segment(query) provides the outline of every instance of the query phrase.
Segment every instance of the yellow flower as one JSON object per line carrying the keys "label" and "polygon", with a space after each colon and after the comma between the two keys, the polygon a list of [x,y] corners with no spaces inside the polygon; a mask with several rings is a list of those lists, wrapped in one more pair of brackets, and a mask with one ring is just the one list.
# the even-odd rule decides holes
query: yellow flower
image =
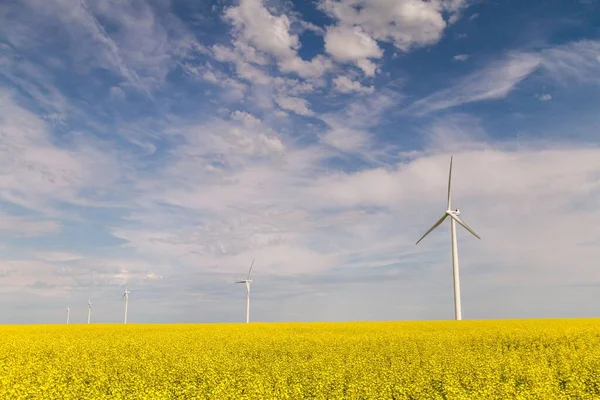
{"label": "yellow flower", "polygon": [[533,320],[529,321],[494,321],[274,324],[133,325],[0,326],[0,399],[10,399],[333,399],[553,399],[568,398],[591,399],[600,397],[600,320]]}

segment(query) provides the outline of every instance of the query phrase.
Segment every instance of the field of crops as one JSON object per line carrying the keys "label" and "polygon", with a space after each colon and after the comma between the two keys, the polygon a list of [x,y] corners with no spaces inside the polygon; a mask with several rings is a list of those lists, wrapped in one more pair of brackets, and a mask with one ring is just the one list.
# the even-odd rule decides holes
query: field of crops
{"label": "field of crops", "polygon": [[104,325],[0,326],[0,399],[229,399],[544,399],[585,399],[600,398],[600,320],[582,320],[487,321],[433,322],[338,323],[167,325]]}

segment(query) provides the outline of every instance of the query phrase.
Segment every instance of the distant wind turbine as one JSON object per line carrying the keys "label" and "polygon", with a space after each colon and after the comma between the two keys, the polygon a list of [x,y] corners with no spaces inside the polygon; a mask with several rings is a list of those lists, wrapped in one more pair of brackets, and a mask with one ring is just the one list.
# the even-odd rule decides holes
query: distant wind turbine
{"label": "distant wind turbine", "polygon": [[479,239],[481,239],[460,217],[460,213],[458,209],[454,210],[451,209],[451,188],[452,166],[453,157],[451,157],[448,187],[447,209],[444,214],[416,243],[417,244],[444,221],[449,216],[451,219],[451,234],[452,252],[453,270],[454,292],[455,320],[462,320],[461,309],[460,283],[459,280],[459,268],[456,233],[456,223],[457,223],[464,227],[466,230]]}
{"label": "distant wind turbine", "polygon": [[91,316],[92,305],[91,300],[88,300],[88,314],[87,323],[90,324]]}
{"label": "distant wind turbine", "polygon": [[126,325],[127,321],[128,305],[128,301],[129,295],[131,293],[126,287],[126,289],[122,297],[123,298],[125,298],[125,309],[124,322]]}
{"label": "distant wind turbine", "polygon": [[67,314],[67,316],[66,323],[69,324],[70,311],[70,307],[68,307],[66,308]]}
{"label": "distant wind turbine", "polygon": [[246,285],[247,292],[246,305],[246,323],[249,323],[250,303],[250,285],[252,281],[250,278],[252,269],[255,259],[253,259],[248,274],[247,279],[245,280],[237,281],[233,283],[245,283]]}

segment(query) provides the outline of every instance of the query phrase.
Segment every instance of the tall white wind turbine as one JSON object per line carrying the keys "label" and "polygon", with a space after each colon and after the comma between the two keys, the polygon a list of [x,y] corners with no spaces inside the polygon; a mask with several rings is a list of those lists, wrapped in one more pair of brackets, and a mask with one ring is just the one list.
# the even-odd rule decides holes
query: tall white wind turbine
{"label": "tall white wind turbine", "polygon": [[244,280],[233,282],[236,283],[245,283],[246,285],[247,292],[246,305],[246,323],[249,323],[250,303],[250,285],[252,281],[250,277],[252,269],[255,259],[253,259],[246,280]]}
{"label": "tall white wind turbine", "polygon": [[69,324],[70,311],[70,307],[68,307],[66,308],[67,314],[66,323]]}
{"label": "tall white wind turbine", "polygon": [[452,163],[453,157],[451,157],[448,187],[447,209],[442,217],[415,243],[417,244],[444,221],[448,217],[450,217],[451,227],[452,258],[453,264],[454,299],[455,315],[456,320],[462,320],[461,309],[460,283],[459,280],[459,268],[456,233],[456,223],[457,223],[464,227],[466,230],[479,239],[481,239],[460,217],[459,209],[451,210],[451,189]]}
{"label": "tall white wind turbine", "polygon": [[125,307],[124,322],[126,325],[127,321],[128,306],[128,302],[129,294],[131,293],[126,287],[126,289],[122,297],[123,298],[125,298]]}
{"label": "tall white wind turbine", "polygon": [[91,300],[88,300],[88,314],[87,323],[90,324],[91,316],[92,305]]}

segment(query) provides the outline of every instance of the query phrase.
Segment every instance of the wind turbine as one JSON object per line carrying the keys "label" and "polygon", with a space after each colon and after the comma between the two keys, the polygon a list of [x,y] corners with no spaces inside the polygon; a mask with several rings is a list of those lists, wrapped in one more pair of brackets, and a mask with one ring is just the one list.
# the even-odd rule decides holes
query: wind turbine
{"label": "wind turbine", "polygon": [[66,323],[69,324],[70,311],[70,307],[68,307],[66,308],[67,314],[67,318]]}
{"label": "wind turbine", "polygon": [[460,213],[459,209],[451,210],[451,189],[452,163],[453,157],[451,157],[450,168],[448,183],[448,188],[447,209],[444,214],[416,243],[417,244],[444,221],[448,217],[450,217],[451,227],[452,258],[453,264],[454,299],[455,317],[456,320],[462,320],[461,309],[460,287],[459,276],[459,268],[457,244],[456,233],[456,223],[457,223],[464,227],[466,230],[479,239],[481,239],[460,217]]}
{"label": "wind turbine", "polygon": [[127,288],[126,289],[122,297],[123,298],[125,298],[125,309],[124,322],[126,325],[127,321],[128,303],[129,294],[131,293]]}
{"label": "wind turbine", "polygon": [[247,292],[246,305],[246,323],[249,323],[250,303],[250,285],[252,281],[250,278],[251,271],[254,263],[255,259],[253,259],[248,274],[247,279],[245,280],[237,281],[233,283],[245,283],[246,285]]}
{"label": "wind turbine", "polygon": [[91,316],[92,305],[91,300],[88,300],[88,314],[87,323],[90,324]]}

